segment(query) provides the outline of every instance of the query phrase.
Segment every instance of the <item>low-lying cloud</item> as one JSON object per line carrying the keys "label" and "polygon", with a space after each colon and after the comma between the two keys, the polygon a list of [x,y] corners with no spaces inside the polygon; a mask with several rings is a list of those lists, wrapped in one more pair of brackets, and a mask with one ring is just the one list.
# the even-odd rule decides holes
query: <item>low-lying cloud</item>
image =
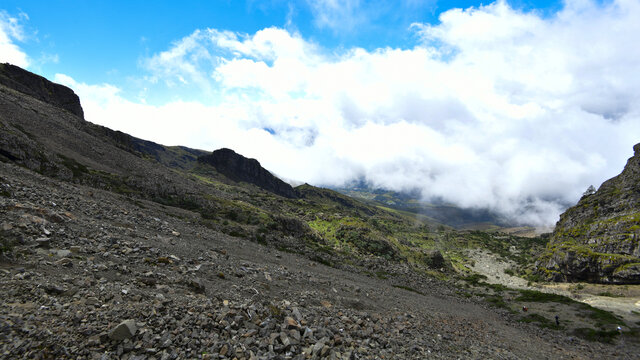
{"label": "low-lying cloud", "polygon": [[27,54],[15,43],[23,41],[25,37],[21,23],[21,19],[28,19],[27,15],[22,13],[18,16],[12,16],[4,10],[0,10],[0,63],[8,62],[24,68],[30,64],[30,60]]}
{"label": "low-lying cloud", "polygon": [[183,95],[165,104],[148,105],[140,100],[126,100],[115,86],[81,84],[62,74],[55,78],[78,91],[88,120],[166,144],[181,144],[210,150],[228,146],[247,156],[259,159],[264,166],[285,178],[321,185],[340,185],[361,177],[373,185],[396,190],[419,190],[425,199],[436,197],[466,207],[488,208],[529,224],[552,225],[565,205],[573,203],[590,184],[597,185],[621,170],[633,144],[640,141],[640,48],[636,43],[640,28],[640,3],[633,0],[620,0],[600,5],[587,1],[568,1],[562,10],[549,16],[515,10],[502,1],[477,8],[449,10],[440,16],[440,24],[414,24],[411,28],[417,38],[416,46],[407,49],[383,48],[371,52],[356,47],[333,53],[291,31],[271,27],[252,34],[241,34],[215,29],[201,29],[172,44],[167,50],[142,61],[148,87]]}

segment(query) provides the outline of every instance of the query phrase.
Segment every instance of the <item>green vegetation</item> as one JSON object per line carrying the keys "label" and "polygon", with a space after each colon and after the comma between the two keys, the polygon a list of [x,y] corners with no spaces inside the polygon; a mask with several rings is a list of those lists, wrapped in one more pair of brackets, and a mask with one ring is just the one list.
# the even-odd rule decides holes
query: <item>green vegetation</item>
{"label": "green vegetation", "polygon": [[69,169],[72,173],[74,178],[79,178],[86,174],[90,173],[89,172],[88,168],[85,166],[72,159],[61,154],[57,154],[62,160],[62,164]]}
{"label": "green vegetation", "polygon": [[555,321],[538,314],[533,313],[527,315],[523,317],[519,320],[520,322],[531,323],[537,323],[538,326],[542,328],[546,328],[558,330],[564,328],[556,324]]}
{"label": "green vegetation", "polygon": [[617,316],[607,311],[592,307],[589,305],[581,303],[582,309],[586,311],[589,318],[597,321],[596,326],[615,325],[624,325],[624,322]]}
{"label": "green vegetation", "polygon": [[484,299],[493,306],[496,307],[511,310],[511,309],[504,300],[502,296],[496,295],[494,296],[489,296]]}
{"label": "green vegetation", "polygon": [[11,252],[15,246],[18,240],[11,232],[3,230],[0,230],[0,254]]}
{"label": "green vegetation", "polygon": [[574,334],[580,337],[589,341],[597,341],[607,343],[611,343],[619,334],[619,332],[615,330],[602,330],[587,328],[579,328],[574,330]]}

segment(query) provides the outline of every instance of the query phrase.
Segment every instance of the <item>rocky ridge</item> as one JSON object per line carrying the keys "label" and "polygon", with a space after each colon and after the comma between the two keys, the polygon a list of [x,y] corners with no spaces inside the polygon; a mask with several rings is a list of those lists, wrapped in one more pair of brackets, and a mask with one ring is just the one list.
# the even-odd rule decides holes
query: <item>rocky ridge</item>
{"label": "rocky ridge", "polygon": [[238,182],[246,182],[257,186],[263,189],[288,198],[297,198],[296,192],[291,186],[278,178],[262,167],[257,160],[247,158],[230,149],[225,148],[213,151],[211,154],[199,156],[197,161],[213,166],[216,170],[232,180]]}
{"label": "rocky ridge", "polygon": [[556,281],[582,281],[619,284],[640,284],[640,143],[634,146],[634,155],[630,158],[621,174],[603,183],[595,193],[586,193],[576,205],[562,214],[556,226],[546,251],[537,262],[539,271],[545,278]]}
{"label": "rocky ridge", "polygon": [[59,84],[53,83],[42,77],[25,70],[17,66],[8,63],[0,64],[0,84],[1,84],[48,103],[66,110],[79,117],[84,119],[84,114],[78,96],[69,88]]}

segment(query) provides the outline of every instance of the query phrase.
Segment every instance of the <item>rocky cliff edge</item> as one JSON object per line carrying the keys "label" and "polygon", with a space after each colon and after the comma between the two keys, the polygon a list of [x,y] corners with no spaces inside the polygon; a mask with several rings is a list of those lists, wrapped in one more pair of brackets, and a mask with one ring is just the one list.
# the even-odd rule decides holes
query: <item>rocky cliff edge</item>
{"label": "rocky cliff edge", "polygon": [[84,119],[84,114],[80,102],[79,97],[69,88],[65,86],[51,82],[45,78],[14,65],[8,63],[0,64],[0,84],[4,85],[8,87],[60,108],[67,110]]}
{"label": "rocky cliff edge", "polygon": [[546,251],[537,262],[538,272],[544,279],[556,281],[585,281],[599,283],[640,284],[640,143],[634,147],[634,156],[630,158],[621,174],[603,183],[595,193],[586,193],[577,204],[561,215]]}

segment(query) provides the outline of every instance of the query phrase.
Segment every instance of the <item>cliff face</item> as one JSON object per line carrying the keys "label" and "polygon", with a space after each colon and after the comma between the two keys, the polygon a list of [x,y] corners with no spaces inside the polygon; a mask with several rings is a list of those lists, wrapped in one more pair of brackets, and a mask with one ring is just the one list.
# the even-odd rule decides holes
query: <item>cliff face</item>
{"label": "cliff face", "polygon": [[211,154],[202,156],[198,158],[199,162],[213,166],[217,171],[233,181],[250,183],[270,192],[289,198],[297,198],[295,190],[290,185],[279,179],[262,167],[258,161],[254,159],[250,159],[236,153],[232,150],[224,148],[215,151]]}
{"label": "cliff face", "polygon": [[640,143],[634,146],[634,156],[630,158],[621,174],[603,183],[595,193],[583,196],[576,206],[572,207],[562,214],[557,224],[546,252],[542,255],[537,263],[539,273],[549,280],[560,281],[585,281],[601,283],[616,283],[625,284],[640,283]]}
{"label": "cliff face", "polygon": [[0,65],[0,84],[4,85],[8,87],[60,108],[67,110],[83,119],[84,117],[83,110],[80,104],[79,97],[69,88],[65,86],[51,82],[45,78],[13,65],[6,63]]}

